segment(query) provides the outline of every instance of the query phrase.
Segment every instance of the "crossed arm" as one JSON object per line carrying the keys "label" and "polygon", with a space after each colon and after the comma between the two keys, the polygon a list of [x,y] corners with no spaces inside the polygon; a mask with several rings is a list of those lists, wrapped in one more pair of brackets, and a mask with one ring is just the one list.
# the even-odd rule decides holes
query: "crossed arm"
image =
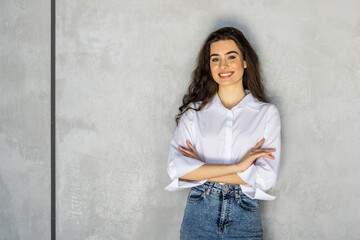
{"label": "crossed arm", "polygon": [[236,173],[236,168],[235,164],[204,164],[195,170],[181,177],[180,179],[191,180],[201,180],[208,179],[208,181],[213,182],[220,182],[232,184],[246,184]]}
{"label": "crossed arm", "polygon": [[[232,164],[205,164],[201,166],[193,171],[179,178],[181,179],[188,180],[203,180],[207,179],[211,182],[219,182],[233,184],[248,184],[239,177],[237,173],[245,171],[249,167],[250,167],[257,158],[263,156],[273,160],[275,158],[270,154],[277,150],[270,148],[265,148],[261,149],[260,146],[264,143],[265,139],[263,138],[260,142],[255,145],[238,163]],[[183,147],[179,147],[179,150],[183,152],[185,156],[193,158],[201,161],[195,149],[189,141],[186,141],[189,149]]]}

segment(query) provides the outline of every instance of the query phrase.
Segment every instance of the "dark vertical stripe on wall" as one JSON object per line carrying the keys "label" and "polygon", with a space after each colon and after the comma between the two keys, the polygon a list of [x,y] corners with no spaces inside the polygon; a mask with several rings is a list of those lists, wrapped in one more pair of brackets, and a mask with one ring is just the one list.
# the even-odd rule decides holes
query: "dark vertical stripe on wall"
{"label": "dark vertical stripe on wall", "polygon": [[55,13],[55,0],[51,0],[51,239],[54,240],[56,239],[56,181],[55,154],[56,140],[55,136],[56,132],[55,133],[56,128],[55,109],[55,32],[56,28],[55,21],[56,16]]}

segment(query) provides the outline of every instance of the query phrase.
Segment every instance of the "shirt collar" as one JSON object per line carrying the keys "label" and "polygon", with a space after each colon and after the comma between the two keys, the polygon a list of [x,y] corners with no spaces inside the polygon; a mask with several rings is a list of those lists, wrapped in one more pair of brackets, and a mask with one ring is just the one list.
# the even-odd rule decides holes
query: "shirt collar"
{"label": "shirt collar", "polygon": [[[260,101],[255,98],[248,89],[245,89],[246,96],[236,105],[231,109],[234,110],[242,106],[246,106],[256,111],[259,111],[260,107]],[[218,92],[216,92],[216,93],[212,99],[209,103],[209,108],[212,107],[221,107],[225,108],[222,103],[220,98],[218,94]]]}

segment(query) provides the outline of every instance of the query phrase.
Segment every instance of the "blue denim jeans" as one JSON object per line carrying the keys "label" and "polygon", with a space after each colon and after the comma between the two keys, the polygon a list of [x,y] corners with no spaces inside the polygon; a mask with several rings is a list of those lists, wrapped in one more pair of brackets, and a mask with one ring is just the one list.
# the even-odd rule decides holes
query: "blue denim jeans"
{"label": "blue denim jeans", "polygon": [[250,199],[241,190],[240,185],[228,184],[220,185],[222,184],[207,181],[203,184],[192,188],[189,193],[180,232],[180,240],[218,240],[235,239],[258,240],[262,239],[262,227],[259,209],[259,201]]}

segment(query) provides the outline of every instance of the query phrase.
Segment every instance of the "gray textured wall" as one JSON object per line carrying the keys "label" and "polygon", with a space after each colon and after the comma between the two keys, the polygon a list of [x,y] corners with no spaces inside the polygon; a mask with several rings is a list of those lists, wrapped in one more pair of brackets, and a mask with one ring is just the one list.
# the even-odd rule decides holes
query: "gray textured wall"
{"label": "gray textured wall", "polygon": [[50,90],[50,2],[45,0],[27,1],[23,0],[13,1],[0,0],[0,7],[0,240],[36,239],[50,239]]}
{"label": "gray textured wall", "polygon": [[355,168],[360,151],[359,125],[360,103],[359,99],[360,31],[359,1],[258,1],[99,1],[68,1],[58,2],[58,53],[57,57],[58,75],[58,173],[58,188],[58,239],[101,239],[177,239],[188,190],[169,194],[162,189],[170,182],[165,170],[170,141],[175,125],[173,119],[188,84],[198,50],[207,34],[219,27],[230,25],[241,28],[256,48],[262,62],[262,73],[269,97],[280,109],[283,125],[283,146],[281,172],[277,187],[273,192],[278,198],[273,202],[263,202],[262,214],[266,239],[356,239],[360,233],[360,211],[356,204],[360,193],[358,185],[360,178]]}
{"label": "gray textured wall", "polygon": [[[282,162],[279,180],[276,189],[271,192],[278,197],[274,202],[262,202],[262,216],[265,239],[357,239],[360,234],[360,209],[356,206],[360,196],[357,162],[360,140],[360,30],[359,1],[285,1],[278,0],[244,1],[165,1],[161,0],[145,1],[57,1],[57,77],[57,239],[125,239],[178,239],[180,227],[188,191],[167,192],[162,189],[171,181],[165,172],[170,140],[175,128],[174,117],[189,83],[197,52],[208,33],[220,27],[229,25],[241,28],[260,56],[264,82],[271,101],[277,105],[281,113],[283,130]],[[11,239],[47,239],[49,231],[49,113],[49,39],[48,4],[31,7],[18,2],[2,3],[1,12],[1,38],[1,66],[0,143],[1,153],[0,178],[1,230]],[[46,12],[40,18],[39,10]],[[26,238],[26,234],[39,237]],[[35,20],[42,24],[30,24]],[[30,28],[37,28],[36,34]]]}

